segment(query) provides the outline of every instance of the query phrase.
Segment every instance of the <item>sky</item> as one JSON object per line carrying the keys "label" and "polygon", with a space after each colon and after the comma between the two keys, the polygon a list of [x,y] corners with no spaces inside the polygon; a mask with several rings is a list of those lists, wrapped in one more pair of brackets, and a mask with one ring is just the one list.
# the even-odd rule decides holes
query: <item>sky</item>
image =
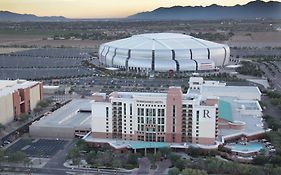
{"label": "sky", "polygon": [[146,11],[150,11],[160,7],[169,7],[177,5],[184,6],[207,6],[212,4],[216,4],[221,5],[230,6],[238,4],[246,4],[251,0],[0,0],[0,10],[13,12],[17,13],[21,13],[34,14],[38,16],[64,16],[68,18],[119,18],[124,17],[140,12]]}

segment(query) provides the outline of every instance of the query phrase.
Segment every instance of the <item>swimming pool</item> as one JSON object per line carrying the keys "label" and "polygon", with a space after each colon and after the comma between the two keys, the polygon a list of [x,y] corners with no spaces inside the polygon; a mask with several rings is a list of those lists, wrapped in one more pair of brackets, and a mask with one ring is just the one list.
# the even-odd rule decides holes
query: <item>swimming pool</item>
{"label": "swimming pool", "polygon": [[258,152],[262,149],[265,148],[264,144],[259,142],[249,142],[244,145],[239,143],[237,144],[233,144],[226,146],[232,149],[231,150],[235,152],[248,153]]}

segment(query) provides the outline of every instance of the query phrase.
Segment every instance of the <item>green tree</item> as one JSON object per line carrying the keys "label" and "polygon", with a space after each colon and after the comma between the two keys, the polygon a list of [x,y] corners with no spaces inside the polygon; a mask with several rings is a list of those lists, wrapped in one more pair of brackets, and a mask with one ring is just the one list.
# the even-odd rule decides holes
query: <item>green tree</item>
{"label": "green tree", "polygon": [[93,150],[89,152],[86,156],[86,161],[87,163],[92,165],[95,164],[96,154],[97,154],[96,151]]}
{"label": "green tree", "polygon": [[23,162],[27,157],[25,153],[20,151],[18,151],[14,153],[8,153],[8,161],[13,162]]}
{"label": "green tree", "polygon": [[184,169],[181,173],[181,175],[207,175],[207,172],[205,170],[191,169]]}
{"label": "green tree", "polygon": [[160,148],[159,150],[162,154],[165,158],[166,157],[171,153],[171,149],[168,147],[163,147],[165,148]]}
{"label": "green tree", "polygon": [[137,156],[134,154],[133,153],[129,153],[128,156],[127,163],[133,165],[137,165],[138,163],[138,156]]}
{"label": "green tree", "polygon": [[168,175],[179,175],[180,174],[180,170],[178,168],[174,167],[175,168],[171,168],[168,172]]}
{"label": "green tree", "polygon": [[261,155],[256,156],[253,160],[253,163],[259,165],[263,165],[268,162],[268,157]]}
{"label": "green tree", "polygon": [[122,165],[121,161],[117,158],[118,159],[114,159],[112,162],[112,167],[115,168],[121,168],[122,166]]}
{"label": "green tree", "polygon": [[23,121],[23,122],[28,120],[30,117],[30,115],[26,113],[24,113],[19,116],[19,121]]}
{"label": "green tree", "polygon": [[67,157],[68,159],[72,160],[73,164],[75,165],[79,165],[80,163],[80,157],[79,150],[76,148],[72,149],[71,149],[68,154]]}
{"label": "green tree", "polygon": [[173,163],[175,167],[179,169],[181,172],[185,167],[185,161],[181,159],[177,159],[175,163]]}
{"label": "green tree", "polygon": [[179,159],[180,161],[180,156],[175,154],[170,154],[168,158],[169,158],[173,165],[175,165],[175,161],[176,163]]}
{"label": "green tree", "polygon": [[4,126],[1,122],[0,124],[0,130],[5,129],[5,124]]}

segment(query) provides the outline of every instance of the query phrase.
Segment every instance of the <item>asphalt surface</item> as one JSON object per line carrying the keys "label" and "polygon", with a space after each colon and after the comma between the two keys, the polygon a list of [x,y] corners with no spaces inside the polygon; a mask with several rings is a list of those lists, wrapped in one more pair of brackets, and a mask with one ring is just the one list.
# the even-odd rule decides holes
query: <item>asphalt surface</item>
{"label": "asphalt surface", "polygon": [[56,168],[60,168],[64,167],[63,165],[66,159],[66,157],[68,153],[75,145],[75,140],[71,140],[73,141],[69,141],[65,146],[64,149],[61,150],[56,153],[44,167],[45,168],[51,168],[49,169]]}
{"label": "asphalt surface", "polygon": [[279,92],[281,92],[281,74],[273,67],[269,64],[273,70],[274,71],[274,75],[264,64],[258,64],[260,65],[260,69],[265,73],[265,75],[269,80],[274,88]]}
{"label": "asphalt surface", "polygon": [[22,167],[18,167],[0,166],[1,170],[2,170],[6,172],[13,172],[23,173],[25,172],[31,174],[29,173],[44,174],[60,175],[77,174],[115,174],[117,175],[130,174],[130,172],[120,171],[121,170],[115,171],[117,170],[101,169],[79,169],[61,168],[42,168]]}
{"label": "asphalt surface", "polygon": [[149,174],[150,170],[151,163],[150,162],[148,158],[144,157],[145,158],[140,158],[138,162],[139,164],[139,168],[136,174],[139,175],[145,175]]}

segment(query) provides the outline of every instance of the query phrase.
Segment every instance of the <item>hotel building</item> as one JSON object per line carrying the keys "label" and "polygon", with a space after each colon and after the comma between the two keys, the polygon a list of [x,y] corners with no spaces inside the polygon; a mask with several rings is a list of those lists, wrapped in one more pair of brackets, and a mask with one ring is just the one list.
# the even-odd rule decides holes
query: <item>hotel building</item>
{"label": "hotel building", "polygon": [[[250,140],[258,138],[268,131],[263,128],[262,109],[259,104],[261,97],[261,93],[257,87],[249,86],[228,86],[224,83],[216,81],[206,81],[199,77],[191,77],[189,83],[189,88],[186,94],[183,93],[180,87],[170,87],[166,93],[117,92],[107,95],[103,93],[97,93],[93,94],[93,99],[91,103],[92,111],[92,115],[91,132],[85,137],[85,141],[97,143],[107,143],[117,149],[124,148],[134,148],[138,147],[139,143],[149,142],[149,144],[162,143],[160,146],[169,146],[175,148],[185,148],[191,144],[208,149],[214,149],[220,144],[238,139],[242,137]],[[144,147],[153,147],[150,144]]]}
{"label": "hotel building", "polygon": [[94,138],[103,138],[155,142],[181,143],[186,142],[197,144],[214,144],[218,134],[218,97],[208,98],[203,100],[201,96],[196,94],[183,94],[183,93],[180,87],[170,87],[167,93],[147,93],[125,92],[114,92],[107,96],[106,94],[100,93],[93,94],[92,109],[92,134]]}

